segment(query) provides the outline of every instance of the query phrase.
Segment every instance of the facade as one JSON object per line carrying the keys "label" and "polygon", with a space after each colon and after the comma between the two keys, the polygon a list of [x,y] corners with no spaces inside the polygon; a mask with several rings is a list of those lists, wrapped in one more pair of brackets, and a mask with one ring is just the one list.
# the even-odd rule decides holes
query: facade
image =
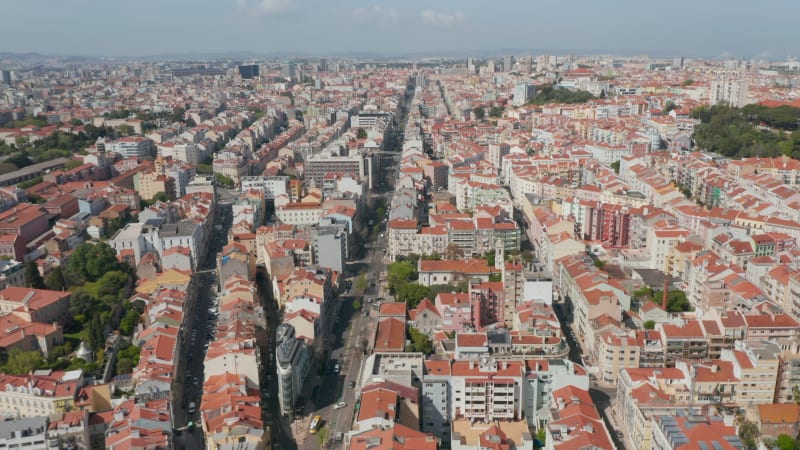
{"label": "facade", "polygon": [[731,79],[726,77],[722,77],[711,82],[709,90],[709,101],[711,105],[724,104],[733,107],[741,108],[747,104],[748,90],[748,83],[744,80]]}
{"label": "facade", "polygon": [[301,398],[304,382],[310,369],[311,359],[311,352],[304,340],[295,337],[295,331],[293,326],[285,323],[278,328],[276,339],[276,357],[278,384],[278,395],[282,414],[287,415],[294,414],[294,407]]}
{"label": "facade", "polygon": [[48,444],[46,432],[48,427],[48,419],[44,416],[20,418],[0,422],[0,442],[2,442],[2,448],[15,449],[46,450],[53,449]]}
{"label": "facade", "polygon": [[0,261],[0,290],[10,286],[16,286],[21,287],[26,285],[24,266],[21,262],[13,259],[9,259]]}
{"label": "facade", "polygon": [[259,66],[256,64],[249,65],[238,65],[238,71],[241,78],[246,79],[257,78],[259,75]]}
{"label": "facade", "polygon": [[4,374],[0,376],[0,413],[7,416],[26,417],[44,416],[52,414],[65,412],[73,408],[78,390],[83,385],[83,373],[79,370],[74,371],[37,371],[30,375],[18,376]]}
{"label": "facade", "polygon": [[[529,83],[519,83],[514,87],[513,98],[513,106],[521,106],[533,99],[536,94],[536,89],[534,85]],[[506,72],[510,69],[505,68]]]}
{"label": "facade", "polygon": [[[310,156],[304,166],[304,176],[306,181],[316,187],[322,187],[324,176],[329,173],[344,174],[359,178],[367,181],[367,185],[371,188],[373,184],[375,165],[374,158],[357,152],[352,154],[345,152],[340,149],[329,149]],[[333,145],[338,147],[338,143]]]}
{"label": "facade", "polygon": [[140,158],[150,155],[152,143],[149,139],[143,137],[133,136],[128,137],[124,137],[118,140],[111,142],[106,142],[106,151],[119,153],[124,158]]}
{"label": "facade", "polygon": [[314,254],[314,260],[316,264],[323,268],[337,272],[342,273],[344,268],[347,246],[347,238],[345,232],[336,228],[328,227],[323,228],[318,228],[315,239]]}

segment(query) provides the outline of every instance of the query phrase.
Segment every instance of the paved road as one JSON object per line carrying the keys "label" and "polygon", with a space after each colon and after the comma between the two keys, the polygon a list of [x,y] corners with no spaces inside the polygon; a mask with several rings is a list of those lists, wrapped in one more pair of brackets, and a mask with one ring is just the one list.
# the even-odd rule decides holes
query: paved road
{"label": "paved road", "polygon": [[[199,415],[197,411],[189,415],[188,408],[191,402],[195,403],[195,409],[199,409],[204,378],[203,367],[206,345],[213,337],[210,329],[208,308],[215,299],[217,280],[214,271],[196,274],[198,286],[196,298],[186,315],[182,337],[184,341],[179,370],[173,390],[176,399],[174,403],[173,413],[174,427],[179,428],[185,426],[191,421],[196,425],[193,431],[185,431],[175,437],[175,448],[180,449],[195,449],[204,447]],[[198,273],[215,268],[217,254],[227,242],[227,233],[232,221],[232,210],[230,204],[218,203],[215,212],[208,251],[205,259],[199,268]],[[221,229],[216,229],[216,225],[222,225]]]}
{"label": "paved road", "polygon": [[[339,318],[336,322],[328,342],[330,354],[325,373],[321,379],[305,410],[305,420],[296,422],[295,427],[308,427],[309,418],[318,413],[327,427],[326,441],[321,443],[318,435],[306,435],[305,429],[299,430],[304,439],[297,445],[304,450],[315,450],[321,448],[343,448],[344,441],[336,441],[338,433],[346,434],[352,423],[355,403],[358,398],[360,375],[366,355],[371,353],[371,346],[377,323],[376,303],[368,303],[367,299],[375,299],[383,295],[382,286],[378,284],[379,273],[386,270],[383,251],[386,247],[386,237],[381,238],[379,234],[371,241],[364,242],[366,253],[363,258],[349,262],[346,272],[353,274],[353,287],[350,293],[339,299]],[[372,192],[370,196],[372,201],[390,205],[393,191],[384,192]],[[367,273],[368,284],[364,293],[358,290],[356,279],[362,273]],[[393,164],[384,172],[386,177],[385,183],[391,183],[392,177],[396,176],[397,165]],[[340,364],[340,373],[336,374],[331,370],[336,362]],[[361,310],[353,310],[353,300],[360,302]],[[335,409],[338,402],[345,402],[347,407]],[[349,387],[350,381],[356,383],[355,389]]]}
{"label": "paved road", "polygon": [[[610,433],[613,441],[618,449],[624,450],[626,447],[624,441],[618,437],[617,432],[619,428],[613,417],[616,394],[616,388],[602,384],[592,380],[589,392],[590,396]],[[583,365],[582,350],[579,342],[575,339],[575,335],[570,325],[572,320],[568,307],[564,302],[552,304],[561,324],[562,331],[567,338],[567,342],[570,348],[569,355],[569,359],[575,363]]]}
{"label": "paved road", "polygon": [[259,292],[262,298],[262,305],[267,318],[267,343],[266,348],[262,348],[262,375],[261,379],[262,395],[262,404],[264,411],[265,424],[270,426],[275,449],[290,450],[297,450],[297,445],[292,434],[291,425],[289,421],[282,417],[278,400],[278,395],[274,347],[275,332],[280,322],[280,318],[277,306],[274,300],[267,275],[261,269],[257,275],[256,280]]}

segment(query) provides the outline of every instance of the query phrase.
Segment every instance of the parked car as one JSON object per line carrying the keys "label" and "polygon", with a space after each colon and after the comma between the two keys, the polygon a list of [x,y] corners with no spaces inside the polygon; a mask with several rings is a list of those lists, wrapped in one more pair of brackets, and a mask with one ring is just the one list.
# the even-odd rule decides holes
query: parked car
{"label": "parked car", "polygon": [[345,402],[340,402],[336,404],[334,408],[336,410],[343,408],[347,406],[347,403]]}
{"label": "parked car", "polygon": [[344,436],[344,433],[342,432],[338,432],[336,435],[335,440],[338,441],[342,441]]}

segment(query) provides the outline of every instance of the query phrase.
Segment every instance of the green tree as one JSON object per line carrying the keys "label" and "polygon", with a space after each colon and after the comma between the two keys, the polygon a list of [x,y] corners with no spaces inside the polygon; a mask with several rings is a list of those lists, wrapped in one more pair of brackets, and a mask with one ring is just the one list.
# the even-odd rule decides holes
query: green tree
{"label": "green tree", "polygon": [[37,204],[42,204],[46,202],[44,198],[37,194],[33,193],[27,195],[27,199],[30,203]]}
{"label": "green tree", "polygon": [[117,129],[120,135],[125,136],[129,136],[134,133],[133,132],[133,127],[127,124],[122,124],[117,127]]}
{"label": "green tree", "polygon": [[483,121],[485,118],[485,109],[482,107],[478,107],[473,109],[473,112],[475,116],[475,119],[479,121]]}
{"label": "green tree", "polygon": [[357,138],[360,139],[367,139],[368,135],[366,130],[362,128],[359,128],[357,132]]}
{"label": "green tree", "polygon": [[426,355],[431,355],[434,351],[433,345],[430,337],[426,334],[422,333],[412,326],[409,326],[409,335],[411,340],[411,344],[414,351],[422,353]]}
{"label": "green tree", "polygon": [[227,188],[231,188],[235,186],[233,179],[225,175],[219,173],[215,173],[215,177],[218,183],[222,186]]}
{"label": "green tree", "polygon": [[468,292],[469,286],[468,280],[462,280],[455,284],[441,284],[433,285],[429,287],[430,293],[428,297],[429,299],[433,299],[440,293],[449,293],[453,292],[458,293],[463,293]]}
{"label": "green tree", "polygon": [[117,356],[116,375],[131,373],[134,367],[138,365],[141,349],[137,346],[130,345],[118,351]]}
{"label": "green tree", "polygon": [[795,450],[800,448],[800,442],[790,436],[785,434],[781,434],[776,438],[775,444],[779,449],[784,450]]}
{"label": "green tree", "polygon": [[398,261],[390,264],[387,268],[387,279],[390,290],[394,290],[404,284],[417,278],[416,266],[414,266],[408,261]]}
{"label": "green tree", "polygon": [[538,448],[542,448],[545,446],[546,440],[546,429],[542,426],[537,432],[537,436],[536,440],[538,441]]}
{"label": "green tree", "polygon": [[102,277],[106,272],[123,270],[123,265],[118,261],[115,250],[105,243],[101,242],[96,244],[88,243],[84,243],[76,247],[69,259],[67,269],[70,273],[68,278],[73,277],[70,281],[74,281],[74,285],[82,284],[87,281],[95,281]]}
{"label": "green tree", "polygon": [[486,255],[487,263],[490,267],[494,267],[496,259],[496,251],[492,250],[494,251],[488,251]]}
{"label": "green tree", "polygon": [[744,416],[739,416],[737,420],[739,427],[739,431],[738,433],[741,440],[747,450],[753,450],[757,448],[758,443],[757,443],[760,433],[757,424],[744,418]]}
{"label": "green tree", "polygon": [[653,330],[655,327],[655,322],[652,320],[647,320],[649,321],[645,321],[643,324],[644,329],[649,330]]}
{"label": "green tree", "polygon": [[24,351],[17,348],[13,348],[8,351],[7,361],[0,369],[4,373],[15,375],[24,375],[45,365],[44,357],[40,351]]}
{"label": "green tree", "polygon": [[529,103],[540,105],[551,103],[567,103],[572,104],[581,103],[585,103],[590,100],[595,98],[592,94],[587,91],[577,90],[572,91],[567,89],[563,89],[550,85],[548,85],[539,87],[534,99]]}
{"label": "green tree", "polygon": [[28,155],[24,152],[21,152],[7,158],[4,162],[10,163],[14,165],[18,168],[23,168],[31,165],[34,163]]}
{"label": "green tree", "polygon": [[98,300],[84,289],[79,288],[72,292],[68,309],[71,316],[78,322],[82,324],[87,322],[90,318],[93,310],[97,307]]}
{"label": "green tree", "polygon": [[431,293],[430,288],[416,283],[407,282],[401,285],[397,290],[395,294],[397,299],[406,303],[409,309],[415,308],[423,298],[430,297]]}
{"label": "green tree", "polygon": [[357,289],[361,292],[365,291],[368,287],[368,283],[366,274],[361,274],[356,281],[355,285]]}
{"label": "green tree", "polygon": [[66,289],[66,285],[64,279],[63,272],[60,266],[56,267],[49,273],[44,282],[47,289],[60,291]]}
{"label": "green tree", "polygon": [[616,174],[619,174],[620,168],[620,160],[617,160],[611,164],[611,168],[615,171]]}
{"label": "green tree", "polygon": [[125,336],[132,336],[133,332],[138,324],[140,320],[141,314],[137,309],[132,307],[132,308],[128,310],[122,319],[120,323],[120,332]]}
{"label": "green tree", "polygon": [[22,189],[26,189],[34,186],[42,182],[44,177],[40,176],[36,177],[31,179],[20,183],[16,186]]}
{"label": "green tree", "polygon": [[[800,133],[797,133],[797,124],[800,119],[800,108],[785,107],[769,108],[758,105],[748,105],[741,109],[720,105],[716,105],[709,107],[698,107],[691,112],[693,117],[703,122],[695,127],[693,136],[697,147],[731,157],[741,157],[758,156],[771,157],[781,155],[800,157]],[[781,133],[770,130],[757,128],[761,123],[773,128],[792,133]]]}
{"label": "green tree", "polygon": [[26,281],[29,287],[37,289],[45,289],[45,284],[36,264],[34,261],[30,261],[25,264],[25,273]]}
{"label": "green tree", "polygon": [[[692,310],[691,304],[689,302],[684,291],[678,290],[670,290],[667,296],[667,312],[684,312]],[[661,304],[663,297],[663,291],[654,291],[651,298],[652,301]]]}
{"label": "green tree", "polygon": [[132,363],[129,359],[118,359],[116,363],[116,367],[115,372],[117,375],[128,374],[132,372],[134,367]]}
{"label": "green tree", "polygon": [[667,100],[669,101],[666,101],[663,108],[662,109],[661,113],[662,115],[666,115],[670,113],[673,110],[677,108],[677,105],[671,100]]}
{"label": "green tree", "polygon": [[503,116],[504,110],[498,106],[495,106],[490,109],[489,116],[495,118],[500,118]]}
{"label": "green tree", "polygon": [[159,202],[158,201],[166,203],[170,201],[170,199],[168,195],[164,192],[158,192],[153,196],[152,200],[155,202]]}
{"label": "green tree", "polygon": [[105,347],[105,326],[103,316],[100,314],[93,314],[87,324],[86,330],[87,343],[91,350],[97,352]]}

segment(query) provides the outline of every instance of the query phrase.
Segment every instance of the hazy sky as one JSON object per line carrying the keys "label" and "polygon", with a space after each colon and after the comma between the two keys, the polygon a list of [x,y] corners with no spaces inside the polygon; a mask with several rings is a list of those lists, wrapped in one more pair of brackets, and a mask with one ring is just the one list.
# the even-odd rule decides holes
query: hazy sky
{"label": "hazy sky", "polygon": [[323,0],[4,0],[0,9],[3,19],[0,28],[0,51],[129,56],[184,52],[254,51],[259,53],[292,52],[319,55],[360,51],[388,53],[487,50],[506,48],[561,49],[580,51],[654,52],[695,56],[757,56],[777,58],[800,54],[800,2],[793,0],[660,0],[489,0],[405,0],[401,1]]}

